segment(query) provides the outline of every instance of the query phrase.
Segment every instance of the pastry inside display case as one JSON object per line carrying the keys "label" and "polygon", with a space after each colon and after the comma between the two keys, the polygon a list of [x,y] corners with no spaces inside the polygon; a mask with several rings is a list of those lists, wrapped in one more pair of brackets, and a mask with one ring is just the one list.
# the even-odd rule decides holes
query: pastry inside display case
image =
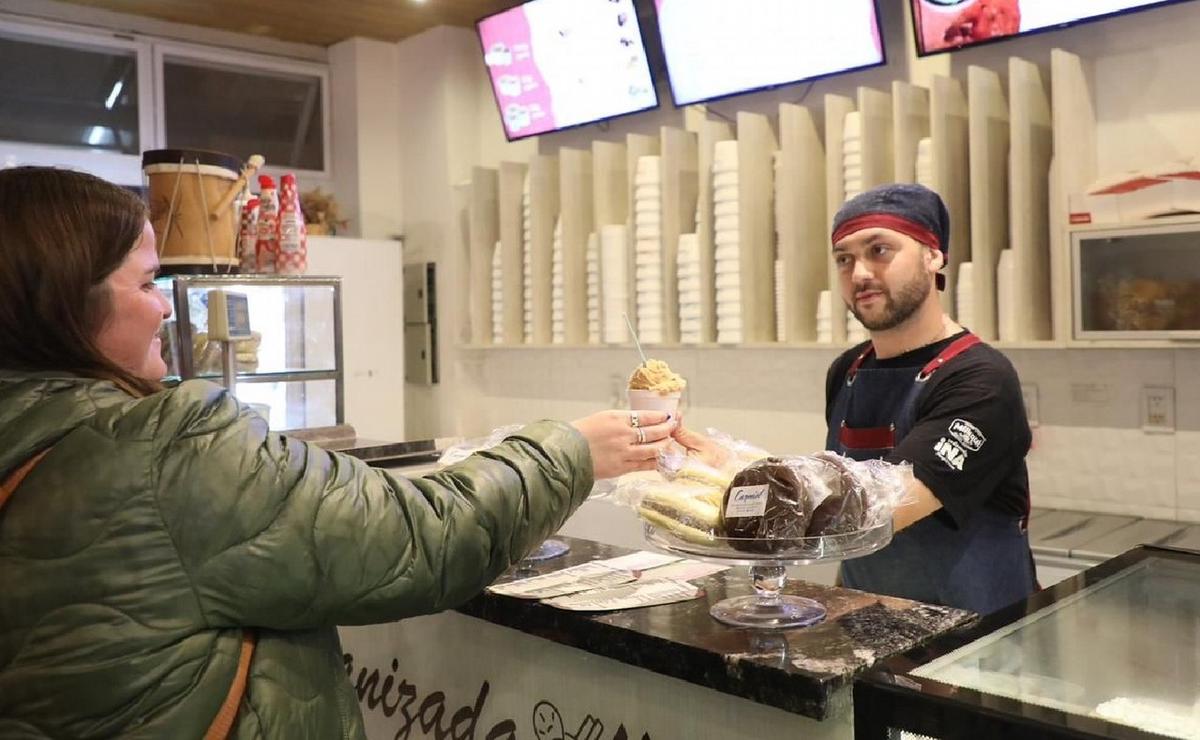
{"label": "pastry inside display case", "polygon": [[1200,338],[1200,225],[1167,224],[1139,227],[1078,230],[1073,235],[1076,304],[1075,333],[1077,339],[1129,338]]}

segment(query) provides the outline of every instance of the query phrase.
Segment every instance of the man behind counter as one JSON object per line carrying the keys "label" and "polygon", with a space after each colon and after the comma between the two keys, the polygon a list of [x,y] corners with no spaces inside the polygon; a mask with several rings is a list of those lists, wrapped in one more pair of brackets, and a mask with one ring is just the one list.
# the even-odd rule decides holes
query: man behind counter
{"label": "man behind counter", "polygon": [[[841,583],[850,588],[988,613],[1028,596],[1036,587],[1025,525],[1029,509],[1029,488],[1025,457],[1032,443],[1016,371],[1003,355],[951,320],[943,311],[939,297],[949,246],[949,216],[939,195],[918,185],[893,184],[875,188],[848,201],[835,216],[832,241],[841,294],[848,308],[870,332],[870,341],[848,350],[831,364],[826,385],[827,448],[857,460],[876,458],[913,464],[914,478],[909,503],[896,509],[893,543],[874,554],[842,563]],[[704,452],[708,441],[693,432],[681,430],[675,435],[684,446]]]}

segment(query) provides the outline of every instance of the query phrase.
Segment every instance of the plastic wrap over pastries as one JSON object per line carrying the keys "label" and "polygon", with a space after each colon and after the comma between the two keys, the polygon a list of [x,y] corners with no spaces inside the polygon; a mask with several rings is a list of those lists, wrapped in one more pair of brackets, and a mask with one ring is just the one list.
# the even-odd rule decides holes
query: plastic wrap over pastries
{"label": "plastic wrap over pastries", "polygon": [[[894,465],[881,461],[858,462],[827,451],[807,456],[767,457],[745,466],[720,488],[715,473],[691,466],[687,475],[678,475],[670,482],[644,479],[633,486],[637,489],[636,508],[643,519],[681,539],[698,544],[723,543],[742,552],[775,553],[803,547],[816,538],[851,534],[885,523],[903,498],[912,469],[907,465]],[[703,481],[701,472],[713,478]]]}

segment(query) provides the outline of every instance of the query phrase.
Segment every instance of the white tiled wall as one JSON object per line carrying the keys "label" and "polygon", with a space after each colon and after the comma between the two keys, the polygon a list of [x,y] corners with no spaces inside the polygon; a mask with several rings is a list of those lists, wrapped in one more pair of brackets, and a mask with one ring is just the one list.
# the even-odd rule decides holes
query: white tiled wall
{"label": "white tiled wall", "polygon": [[[1034,448],[1028,458],[1035,506],[1075,509],[1200,522],[1200,350],[1007,350],[1024,383],[1037,386],[1040,424],[1034,429]],[[652,350],[690,381],[682,410],[689,427],[715,427],[780,453],[802,453],[824,448],[824,372],[837,353],[835,349],[705,348]],[[464,350],[462,369],[470,400],[470,415],[463,419],[463,433],[477,434],[499,425],[543,418],[573,419],[603,408],[623,406],[624,381],[638,359],[631,349],[498,348]],[[1147,433],[1140,426],[1141,392],[1146,385],[1175,387],[1177,431],[1173,434]]]}

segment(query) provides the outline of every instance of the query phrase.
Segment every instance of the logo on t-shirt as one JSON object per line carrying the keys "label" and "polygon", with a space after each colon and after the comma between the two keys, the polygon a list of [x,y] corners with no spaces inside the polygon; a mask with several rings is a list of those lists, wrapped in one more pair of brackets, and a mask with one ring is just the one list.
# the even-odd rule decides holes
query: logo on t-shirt
{"label": "logo on t-shirt", "polygon": [[979,451],[986,441],[986,438],[977,426],[965,420],[956,418],[950,423],[949,430],[950,435],[967,449],[973,452]]}
{"label": "logo on t-shirt", "polygon": [[967,455],[966,451],[955,442],[944,437],[941,437],[934,447],[934,452],[938,458],[942,460],[946,465],[955,470],[962,471]]}

